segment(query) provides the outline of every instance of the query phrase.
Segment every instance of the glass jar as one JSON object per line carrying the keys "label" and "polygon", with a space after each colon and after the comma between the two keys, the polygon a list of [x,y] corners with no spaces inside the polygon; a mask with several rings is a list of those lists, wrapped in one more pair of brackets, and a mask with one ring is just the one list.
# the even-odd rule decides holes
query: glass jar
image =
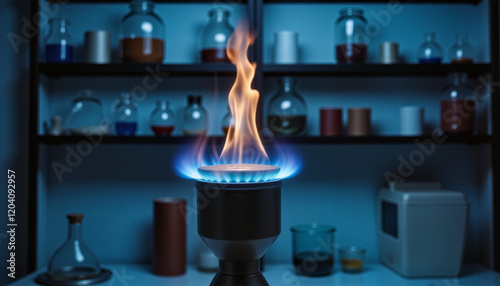
{"label": "glass jar", "polygon": [[131,136],[135,135],[137,130],[138,124],[138,110],[136,105],[131,99],[130,93],[122,93],[120,96],[120,100],[114,109],[114,120],[115,128],[117,135],[124,136]]}
{"label": "glass jar", "polygon": [[464,33],[456,34],[456,43],[451,47],[449,52],[450,58],[451,63],[474,63],[474,52],[473,48],[469,45],[468,41],[468,35]]}
{"label": "glass jar", "polygon": [[467,81],[468,77],[466,73],[457,73],[450,74],[450,82],[448,86],[443,89],[443,98],[440,103],[440,113],[441,128],[444,132],[451,133],[462,133],[469,134],[473,133],[475,126],[475,113],[477,106],[477,102],[474,95],[474,90],[468,86]]}
{"label": "glass jar", "polygon": [[334,236],[335,228],[331,225],[313,223],[296,225],[291,227],[292,234],[293,256],[293,262],[296,273],[301,275],[310,276],[322,276],[330,274],[333,270],[334,262]]}
{"label": "glass jar", "polygon": [[207,114],[206,110],[202,107],[202,97],[199,95],[188,95],[188,106],[184,109],[183,116],[183,130],[184,134],[190,136],[194,136],[205,135],[207,131]]}
{"label": "glass jar", "polygon": [[368,46],[364,37],[365,27],[367,22],[363,15],[363,10],[356,8],[347,8],[340,10],[340,15],[335,24],[336,58],[338,63],[365,63],[367,59],[367,50]]}
{"label": "glass jar", "polygon": [[424,34],[425,36],[425,40],[423,44],[421,44],[418,50],[417,57],[420,64],[437,64],[441,63],[443,55],[442,49],[440,45],[435,41],[435,32],[429,32]]}
{"label": "glass jar", "polygon": [[122,19],[120,42],[120,55],[123,62],[156,63],[161,63],[164,57],[164,51],[165,47],[164,40],[165,34],[163,21],[154,11],[154,5],[152,1],[146,0],[133,0],[130,5],[131,11]]}
{"label": "glass jar", "polygon": [[104,122],[104,116],[101,101],[93,95],[93,91],[88,89],[80,90],[79,96],[72,101],[70,114],[68,116],[65,123],[65,129],[69,130],[74,135],[101,134],[105,134],[109,133],[109,127],[103,124]]}
{"label": "glass jar", "polygon": [[267,111],[268,115],[267,119],[268,127],[273,133],[283,135],[295,135],[300,134],[305,130],[307,122],[307,110],[306,103],[302,96],[295,91],[295,87],[296,81],[290,77],[284,77],[278,81],[279,83],[279,91],[271,98]]}
{"label": "glass jar", "polygon": [[73,62],[74,50],[74,44],[71,36],[67,28],[70,26],[70,21],[63,18],[54,18],[49,21],[50,27],[50,31],[48,36],[45,42],[45,57],[47,62],[60,63],[66,63]]}
{"label": "glass jar", "polygon": [[226,51],[227,41],[233,32],[234,28],[230,26],[228,20],[230,13],[228,10],[221,8],[216,8],[209,11],[209,23],[205,27],[202,34],[202,39],[200,55],[202,62],[229,62]]}
{"label": "glass jar", "polygon": [[51,280],[56,281],[70,281],[87,279],[98,276],[101,270],[99,262],[91,250],[82,240],[82,224],[83,214],[68,214],[67,217],[69,221],[68,234],[68,238],[55,252],[49,261],[47,273]]}
{"label": "glass jar", "polygon": [[153,111],[150,117],[150,126],[155,135],[160,136],[169,136],[175,128],[175,115],[173,111],[169,107],[169,102],[165,100],[161,100],[156,102],[156,107]]}

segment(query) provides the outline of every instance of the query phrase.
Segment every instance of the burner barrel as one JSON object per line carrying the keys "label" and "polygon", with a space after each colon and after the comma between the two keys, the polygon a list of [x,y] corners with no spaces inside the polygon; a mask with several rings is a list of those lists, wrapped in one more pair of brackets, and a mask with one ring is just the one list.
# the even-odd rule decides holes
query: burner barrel
{"label": "burner barrel", "polygon": [[259,270],[259,260],[265,253],[279,235],[281,230],[281,181],[274,181],[254,183],[218,183],[197,181],[198,219],[198,233],[214,254],[220,259],[219,270],[211,285],[241,285],[268,285]]}

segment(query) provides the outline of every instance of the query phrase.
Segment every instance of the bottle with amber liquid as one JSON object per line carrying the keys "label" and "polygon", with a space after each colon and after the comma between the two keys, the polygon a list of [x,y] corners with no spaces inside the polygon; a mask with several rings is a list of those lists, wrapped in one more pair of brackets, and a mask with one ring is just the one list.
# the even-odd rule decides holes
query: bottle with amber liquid
{"label": "bottle with amber liquid", "polygon": [[233,32],[233,27],[229,25],[228,19],[231,13],[227,10],[222,8],[216,8],[209,11],[209,22],[205,27],[202,34],[201,52],[200,50],[201,61],[205,63],[216,62],[230,62],[228,58],[226,49],[228,40]]}
{"label": "bottle with amber liquid", "polygon": [[363,10],[356,8],[346,8],[341,10],[340,9],[340,14],[335,24],[336,59],[339,64],[346,63],[365,63],[367,59],[368,46],[366,42],[366,37],[363,33],[365,32],[365,27],[367,22],[363,15]]}
{"label": "bottle with amber liquid", "polygon": [[270,101],[267,111],[267,121],[268,127],[273,133],[283,135],[295,135],[302,134],[306,128],[307,120],[307,110],[306,103],[302,96],[296,92],[295,87],[296,81],[290,77],[285,77],[279,80],[279,90]]}
{"label": "bottle with amber liquid", "polygon": [[441,129],[447,133],[466,134],[470,134],[474,133],[477,102],[474,95],[474,90],[467,85],[467,74],[457,72],[450,75],[450,84],[443,89],[443,98],[440,104],[440,113]]}
{"label": "bottle with amber liquid", "polygon": [[175,127],[176,121],[174,112],[170,109],[168,101],[164,100],[158,100],[156,103],[156,107],[153,111],[150,116],[150,127],[156,136],[170,136],[173,131]]}
{"label": "bottle with amber liquid", "polygon": [[451,47],[449,52],[450,58],[451,63],[456,64],[472,64],[474,61],[474,50],[467,40],[468,38],[467,34],[463,33],[456,34],[456,40],[455,44]]}
{"label": "bottle with amber liquid", "polygon": [[152,1],[146,0],[133,0],[130,5],[131,11],[123,18],[121,26],[120,47],[120,55],[123,62],[150,63],[161,63],[164,58],[164,54],[165,44],[164,40],[165,36],[163,20],[154,12],[154,5]]}

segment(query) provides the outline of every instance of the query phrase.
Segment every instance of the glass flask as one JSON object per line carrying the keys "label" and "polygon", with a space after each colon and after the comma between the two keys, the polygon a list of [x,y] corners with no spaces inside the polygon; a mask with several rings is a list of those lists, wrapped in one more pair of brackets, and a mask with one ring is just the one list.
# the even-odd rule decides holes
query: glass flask
{"label": "glass flask", "polygon": [[474,95],[474,91],[467,83],[467,79],[468,77],[466,73],[459,73],[457,72],[450,75],[450,84],[443,89],[443,98],[440,103],[440,116],[441,128],[444,132],[451,133],[462,133],[469,134],[473,132],[475,127],[475,121],[477,102]]}
{"label": "glass flask", "polygon": [[222,129],[224,133],[225,134],[227,135],[228,134],[230,129],[234,129],[235,121],[233,120],[231,111],[229,106],[227,106],[227,111],[224,116],[222,120]]}
{"label": "glass flask", "polygon": [[65,129],[69,130],[73,134],[77,135],[94,134],[106,134],[109,132],[109,128],[101,123],[104,123],[104,118],[101,101],[95,97],[92,90],[86,89],[80,91],[79,96],[73,100],[71,110],[65,122]]}
{"label": "glass flask", "polygon": [[70,26],[70,21],[63,18],[54,18],[49,21],[50,27],[50,31],[48,36],[45,42],[45,54],[46,62],[61,63],[66,63],[73,62],[74,50],[74,44],[71,36],[67,28]]}
{"label": "glass flask", "polygon": [[207,114],[206,110],[202,107],[202,97],[199,95],[188,95],[188,106],[184,109],[183,118],[183,131],[185,135],[192,136],[205,135],[207,130]]}
{"label": "glass flask", "polygon": [[123,62],[157,63],[161,63],[164,57],[164,51],[165,45],[164,41],[165,35],[163,20],[154,12],[154,5],[152,1],[146,0],[133,0],[130,5],[131,10],[122,20],[120,42],[120,55]]}
{"label": "glass flask", "polygon": [[420,46],[418,50],[417,57],[420,64],[437,64],[441,63],[443,55],[442,49],[439,44],[435,40],[435,32],[429,32],[424,34],[425,36],[425,41]]}
{"label": "glass flask", "polygon": [[83,214],[68,214],[67,217],[69,221],[68,238],[55,252],[49,261],[47,273],[51,280],[58,281],[65,281],[86,279],[98,276],[101,270],[99,262],[91,250],[82,240],[82,224]]}
{"label": "glass flask", "polygon": [[176,124],[174,112],[169,108],[169,102],[165,100],[161,100],[156,102],[156,107],[153,111],[150,117],[150,126],[153,132],[158,136],[169,136],[175,128],[175,122]]}
{"label": "glass flask", "polygon": [[470,45],[467,40],[468,39],[468,35],[464,33],[456,34],[456,43],[451,47],[449,52],[450,58],[451,63],[474,63],[474,54],[475,54],[473,49]]}
{"label": "glass flask", "polygon": [[365,26],[367,22],[363,15],[363,10],[356,8],[346,8],[341,10],[340,11],[340,15],[335,24],[336,57],[338,63],[365,63],[367,59],[367,50],[368,46],[364,36],[365,30]]}
{"label": "glass flask", "polygon": [[267,113],[268,113],[267,121],[269,129],[275,134],[288,135],[293,135],[300,134],[305,130],[307,118],[307,109],[305,101],[295,90],[296,81],[290,77],[285,77],[279,80],[279,91],[270,100]]}
{"label": "glass flask", "polygon": [[234,29],[230,25],[228,21],[230,14],[228,10],[221,8],[216,8],[209,11],[209,23],[205,27],[202,34],[202,39],[200,55],[202,62],[229,62],[226,51],[227,42]]}
{"label": "glass flask", "polygon": [[132,136],[136,133],[138,125],[138,110],[136,104],[131,99],[130,93],[122,93],[120,96],[120,100],[118,104],[114,107],[114,120],[115,128],[117,135],[124,136]]}

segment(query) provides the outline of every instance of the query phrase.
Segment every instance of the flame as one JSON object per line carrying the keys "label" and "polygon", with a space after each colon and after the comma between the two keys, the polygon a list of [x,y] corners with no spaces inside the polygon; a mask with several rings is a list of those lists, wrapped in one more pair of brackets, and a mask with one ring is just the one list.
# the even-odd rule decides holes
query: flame
{"label": "flame", "polygon": [[[256,64],[250,62],[247,56],[249,46],[254,43],[256,36],[249,33],[247,24],[241,22],[227,42],[227,56],[236,67],[237,73],[236,80],[229,93],[228,100],[234,125],[229,129],[222,152],[219,158],[214,141],[211,150],[207,150],[208,139],[204,137],[200,138],[194,147],[194,153],[192,148],[180,153],[180,157],[176,162],[176,172],[182,177],[199,180],[230,182],[252,182],[265,181],[290,177],[298,173],[301,168],[301,162],[290,148],[279,145],[275,145],[278,160],[271,162],[261,141],[257,127],[256,120],[257,109],[259,98],[259,92],[250,87],[255,75]],[[270,177],[250,173],[236,177],[222,177],[202,175],[198,171],[199,167],[222,164],[269,164],[280,168],[280,172]]]}
{"label": "flame", "polygon": [[240,24],[229,39],[227,53],[229,60],[236,66],[237,72],[236,80],[229,94],[228,100],[234,122],[234,128],[230,128],[220,159],[222,164],[242,164],[246,163],[259,164],[269,164],[269,159],[260,139],[256,123],[256,116],[259,97],[259,92],[250,87],[255,75],[256,64],[251,64],[247,56],[249,46],[255,41],[255,35],[251,35],[248,31],[246,25]]}

